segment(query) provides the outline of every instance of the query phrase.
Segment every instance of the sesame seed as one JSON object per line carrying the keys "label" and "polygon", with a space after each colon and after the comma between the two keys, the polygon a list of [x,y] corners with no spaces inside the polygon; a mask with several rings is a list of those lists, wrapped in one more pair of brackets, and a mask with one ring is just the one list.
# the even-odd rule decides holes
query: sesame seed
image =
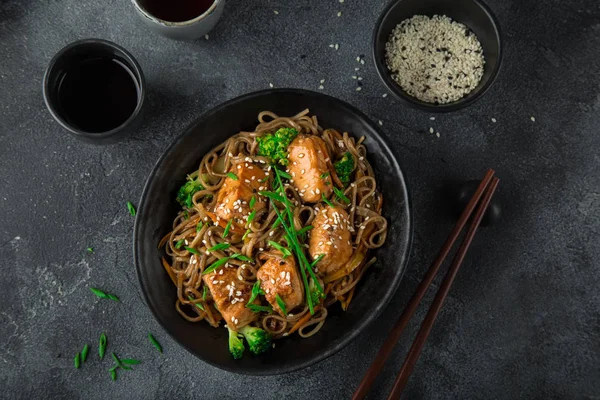
{"label": "sesame seed", "polygon": [[531,116],[530,118],[532,122],[535,122],[536,120],[534,116]]}
{"label": "sesame seed", "polygon": [[304,157],[304,153],[300,153],[298,156],[299,158],[303,158]]}
{"label": "sesame seed", "polygon": [[358,62],[360,62],[360,58],[358,55],[356,58],[357,63]]}
{"label": "sesame seed", "polygon": [[361,69],[359,67],[355,67],[355,71],[359,71]]}
{"label": "sesame seed", "polygon": [[209,39],[209,35],[207,34],[204,36],[206,41],[207,40]]}
{"label": "sesame seed", "polygon": [[491,118],[491,120],[494,124],[495,123],[497,122],[496,118]]}
{"label": "sesame seed", "polygon": [[358,78],[355,74],[354,76],[353,74],[352,79],[356,80]]}
{"label": "sesame seed", "polygon": [[357,79],[358,81],[362,81],[364,79],[362,77],[358,77]]}
{"label": "sesame seed", "polygon": [[278,15],[280,13],[276,10],[274,10],[274,14]]}
{"label": "sesame seed", "polygon": [[389,95],[386,93],[385,93],[381,96],[384,98],[385,98]]}
{"label": "sesame seed", "polygon": [[435,120],[435,117],[430,117],[430,120],[433,121]]}
{"label": "sesame seed", "polygon": [[365,61],[361,59],[360,62],[360,63],[364,65],[365,63]]}
{"label": "sesame seed", "polygon": [[334,48],[334,44],[330,44],[329,46],[330,48]]}
{"label": "sesame seed", "polygon": [[335,50],[338,50],[339,48],[339,44],[335,44]]}
{"label": "sesame seed", "polygon": [[337,14],[338,17],[341,17],[342,13],[340,10]]}
{"label": "sesame seed", "polygon": [[434,131],[433,127],[430,127],[429,130],[430,133],[434,133]]}
{"label": "sesame seed", "polygon": [[380,120],[378,121],[379,125],[383,125],[383,124],[382,120]]}
{"label": "sesame seed", "polygon": [[438,137],[440,137],[440,133],[438,132],[436,132],[436,137],[440,138]]}
{"label": "sesame seed", "polygon": [[324,88],[323,84],[322,86],[321,84],[318,88],[321,90],[325,89]]}
{"label": "sesame seed", "polygon": [[269,83],[270,88],[273,88],[275,86],[271,83]]}
{"label": "sesame seed", "polygon": [[361,87],[357,87],[356,90],[356,91],[360,91],[363,89]]}
{"label": "sesame seed", "polygon": [[325,82],[325,79],[321,79],[320,82],[321,84]]}

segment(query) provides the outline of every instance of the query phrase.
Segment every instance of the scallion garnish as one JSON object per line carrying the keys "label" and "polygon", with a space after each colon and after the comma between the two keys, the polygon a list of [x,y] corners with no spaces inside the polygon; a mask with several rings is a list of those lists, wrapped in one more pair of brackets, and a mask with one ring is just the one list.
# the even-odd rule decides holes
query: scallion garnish
{"label": "scallion garnish", "polygon": [[139,360],[133,359],[123,359],[121,360],[122,364],[129,365],[137,365],[143,363]]}
{"label": "scallion garnish", "polygon": [[253,303],[246,306],[246,307],[251,310],[251,311],[256,313],[261,312],[271,313],[273,311],[271,307],[270,306],[266,306],[258,305]]}
{"label": "scallion garnish", "polygon": [[266,191],[260,191],[259,194],[269,198],[269,199],[273,200],[278,201],[287,205],[287,203],[290,201],[280,195],[272,192]]}
{"label": "scallion garnish", "polygon": [[100,335],[98,351],[99,353],[99,358],[102,360],[105,354],[107,343],[107,339],[105,334],[103,333]]}
{"label": "scallion garnish", "polygon": [[187,246],[183,247],[189,252],[196,255],[200,255],[200,252],[197,250],[193,248]]}
{"label": "scallion garnish", "polygon": [[334,205],[326,198],[324,194],[322,194],[322,198],[323,202],[324,202],[331,207],[334,207]]}
{"label": "scallion garnish", "polygon": [[200,303],[197,303],[193,301],[195,300],[192,296],[188,296],[188,299],[198,308],[203,311],[205,311],[205,310],[204,306]]}
{"label": "scallion garnish", "polygon": [[227,176],[230,178],[237,181],[238,180],[239,180],[238,176],[234,173],[233,172],[229,172],[228,171]]}
{"label": "scallion garnish", "polygon": [[325,254],[319,254],[321,255],[317,256],[311,264],[311,268],[314,268],[316,264],[320,261],[321,261],[322,258],[324,258]]}
{"label": "scallion garnish", "polygon": [[320,175],[320,178],[323,179],[329,176],[331,174],[328,171]]}
{"label": "scallion garnish", "polygon": [[259,294],[266,294],[262,290],[260,286],[262,281],[258,280],[254,283],[254,284],[251,291],[251,295],[246,305],[247,307],[255,301]]}
{"label": "scallion garnish", "polygon": [[344,192],[341,190],[335,187],[333,187],[334,192],[337,197],[341,200],[348,204],[351,202],[349,198],[345,196]]}
{"label": "scallion garnish", "polygon": [[249,229],[247,229],[242,238],[242,242],[243,240],[244,242],[247,237],[252,231]]}
{"label": "scallion garnish", "polygon": [[180,239],[180,240],[176,242],[175,247],[176,249],[180,249],[185,242],[185,239]]}
{"label": "scallion garnish", "polygon": [[290,250],[281,245],[277,243],[272,241],[268,241],[269,245],[270,245],[279,251],[284,255],[284,258],[290,256],[291,256],[291,254]]}
{"label": "scallion garnish", "polygon": [[254,263],[254,260],[244,255],[237,253],[236,253],[231,256],[232,259],[236,259],[247,262],[252,263]]}
{"label": "scallion garnish", "polygon": [[187,210],[182,213],[184,217],[184,221],[185,220],[189,219],[189,214]]}
{"label": "scallion garnish", "polygon": [[113,369],[109,370],[111,374],[111,378],[114,382],[117,378],[117,376],[116,369]]}
{"label": "scallion garnish", "polygon": [[208,291],[208,288],[205,284],[203,287],[202,300],[205,301],[206,301],[206,299]]}
{"label": "scallion garnish", "polygon": [[196,232],[198,232],[202,229],[204,224],[203,223],[201,220],[197,225],[196,228]]}
{"label": "scallion garnish", "polygon": [[78,369],[80,368],[81,358],[79,351],[75,356],[74,359],[74,365],[76,369]]}
{"label": "scallion garnish", "polygon": [[82,362],[86,362],[88,353],[89,351],[89,345],[87,344],[85,344],[81,352],[81,360]]}
{"label": "scallion garnish", "polygon": [[224,230],[223,235],[222,237],[224,238],[228,236],[230,230],[232,225],[232,220],[230,220],[227,224]]}
{"label": "scallion garnish", "polygon": [[161,353],[163,352],[162,347],[160,344],[154,337],[151,333],[148,333],[148,337],[153,346]]}
{"label": "scallion garnish", "polygon": [[92,247],[88,247],[86,250],[88,251],[86,252],[93,253],[94,253],[94,249]]}
{"label": "scallion garnish", "polygon": [[211,252],[217,251],[224,250],[230,247],[231,245],[228,243],[219,243],[212,247],[207,250]]}
{"label": "scallion garnish", "polygon": [[249,203],[249,207],[252,209],[253,209],[256,202],[256,197],[253,195]]}
{"label": "scallion garnish", "polygon": [[203,275],[210,273],[214,271],[220,267],[224,265],[229,261],[231,257],[223,257],[213,263],[209,266],[203,271]]}
{"label": "scallion garnish", "polygon": [[308,225],[297,231],[297,235],[301,236],[302,235],[309,231],[309,230],[313,229],[313,227],[312,225]]}
{"label": "scallion garnish", "polygon": [[287,317],[287,312],[285,303],[277,293],[276,295],[276,301],[279,307],[285,316]]}
{"label": "scallion garnish", "polygon": [[293,179],[292,178],[291,175],[286,172],[282,170],[279,170],[277,171],[279,175],[280,176],[289,180]]}
{"label": "scallion garnish", "polygon": [[270,177],[266,176],[265,177],[257,182],[261,183],[265,183],[268,179]]}
{"label": "scallion garnish", "polygon": [[126,204],[130,214],[133,216],[136,216],[136,210],[133,204],[129,201],[128,200],[127,204]]}
{"label": "scallion garnish", "polygon": [[256,215],[256,210],[254,210],[249,214],[247,222],[249,224],[251,224],[254,219]]}
{"label": "scallion garnish", "polygon": [[95,288],[90,288],[91,291],[98,297],[104,299],[108,299],[116,301],[119,301],[119,298],[117,296],[110,294],[106,293],[103,291],[99,289]]}
{"label": "scallion garnish", "polygon": [[122,362],[117,355],[113,352],[112,351],[111,355],[115,362],[116,362],[117,366],[123,369],[128,370],[132,370],[132,368],[125,365]]}

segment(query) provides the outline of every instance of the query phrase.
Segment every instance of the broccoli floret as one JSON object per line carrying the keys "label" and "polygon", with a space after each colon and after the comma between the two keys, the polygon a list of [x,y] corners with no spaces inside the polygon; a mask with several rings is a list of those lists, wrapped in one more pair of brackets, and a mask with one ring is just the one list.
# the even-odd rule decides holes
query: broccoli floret
{"label": "broccoli floret", "polygon": [[258,155],[268,157],[272,163],[284,166],[288,165],[289,162],[287,158],[288,153],[287,150],[290,144],[298,134],[298,130],[291,128],[280,128],[273,134],[269,133],[257,138],[258,146]]}
{"label": "broccoli floret", "polygon": [[193,203],[192,198],[194,194],[200,190],[203,190],[204,188],[200,182],[199,178],[191,179],[188,176],[188,179],[184,185],[182,185],[178,192],[176,200],[182,207],[193,208]]}
{"label": "broccoli floret", "polygon": [[255,327],[250,326],[246,326],[240,329],[240,333],[244,336],[249,345],[250,351],[255,354],[259,354],[264,352],[271,348],[272,339],[270,334],[262,329]]}
{"label": "broccoli floret", "polygon": [[341,159],[334,163],[334,167],[339,178],[342,183],[346,186],[348,185],[351,179],[352,172],[354,171],[355,166],[355,162],[353,157],[350,152],[346,152]]}
{"label": "broccoli floret", "polygon": [[239,335],[239,333],[233,330],[228,327],[229,335],[229,350],[234,359],[240,359],[243,355],[245,348],[243,341]]}

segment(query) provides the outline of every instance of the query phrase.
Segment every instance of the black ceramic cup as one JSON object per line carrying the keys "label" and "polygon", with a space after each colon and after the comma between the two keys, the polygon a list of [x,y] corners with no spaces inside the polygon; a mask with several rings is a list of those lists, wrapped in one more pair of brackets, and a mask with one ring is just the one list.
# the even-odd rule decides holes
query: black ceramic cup
{"label": "black ceramic cup", "polygon": [[[488,90],[494,81],[500,68],[502,52],[502,45],[499,24],[489,8],[480,0],[393,0],[382,13],[376,25],[373,38],[373,55],[376,68],[379,75],[385,85],[399,101],[408,106],[430,112],[448,112],[458,110],[475,102]],[[406,93],[394,79],[387,67],[385,57],[385,46],[394,28],[404,20],[412,17],[416,15],[445,15],[466,26],[475,33],[482,46],[485,60],[484,73],[480,82],[469,94],[454,102],[442,104],[435,104],[422,101]]]}
{"label": "black ceramic cup", "polygon": [[146,92],[144,76],[140,66],[130,53],[116,44],[102,39],[85,39],[70,44],[58,52],[51,61],[45,73],[43,87],[44,100],[50,112],[57,122],[69,132],[78,138],[92,143],[105,144],[115,143],[135,131],[141,125]]}

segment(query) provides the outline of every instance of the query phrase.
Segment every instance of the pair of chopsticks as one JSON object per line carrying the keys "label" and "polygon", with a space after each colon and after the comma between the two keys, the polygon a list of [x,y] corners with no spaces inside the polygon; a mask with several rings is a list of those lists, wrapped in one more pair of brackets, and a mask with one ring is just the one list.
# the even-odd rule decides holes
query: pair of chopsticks
{"label": "pair of chopsticks", "polygon": [[364,399],[394,347],[439,270],[472,214],[477,206],[477,209],[463,240],[426,316],[395,381],[387,400],[399,399],[414,367],[453,282],[498,185],[499,179],[494,176],[494,171],[489,169],[461,215],[458,221],[404,310],[402,314],[379,351],[375,359],[361,381],[353,396],[353,400]]}

